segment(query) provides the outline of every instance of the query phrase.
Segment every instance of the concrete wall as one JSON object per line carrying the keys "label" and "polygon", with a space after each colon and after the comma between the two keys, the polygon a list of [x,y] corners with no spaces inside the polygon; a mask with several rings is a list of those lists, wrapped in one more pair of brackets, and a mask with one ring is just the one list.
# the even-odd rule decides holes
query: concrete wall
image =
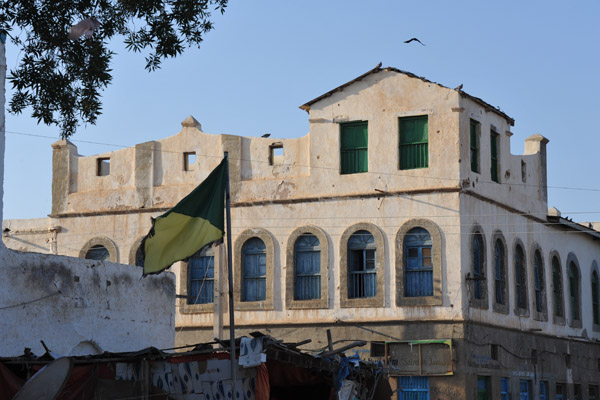
{"label": "concrete wall", "polygon": [[174,276],[170,272],[141,279],[141,269],[111,263],[32,253],[23,253],[7,249],[0,253],[0,283],[0,356],[16,356],[22,354],[25,347],[31,348],[34,353],[40,355],[44,353],[40,339],[54,352],[60,354],[98,354],[105,351],[129,351],[151,346],[162,348],[171,348],[174,342]]}

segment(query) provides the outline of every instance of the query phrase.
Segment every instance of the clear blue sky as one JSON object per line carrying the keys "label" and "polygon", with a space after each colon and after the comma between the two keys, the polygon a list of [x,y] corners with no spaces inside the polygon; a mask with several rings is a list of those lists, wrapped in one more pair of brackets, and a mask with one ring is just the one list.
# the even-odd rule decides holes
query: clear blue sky
{"label": "clear blue sky", "polygon": [[[215,29],[207,35],[201,49],[190,49],[183,56],[164,62],[161,71],[145,73],[143,56],[126,52],[120,40],[114,40],[114,81],[102,96],[104,112],[95,126],[82,127],[72,139],[82,155],[91,155],[172,135],[180,131],[180,122],[190,114],[200,121],[205,132],[255,136],[268,132],[274,137],[286,138],[303,136],[309,131],[308,116],[298,106],[382,63],[420,75],[449,87],[463,84],[465,91],[499,107],[517,121],[513,129],[512,154],[522,154],[526,137],[538,132],[549,138],[548,161],[549,205],[578,220],[600,221],[600,126],[595,122],[600,112],[600,1],[561,2],[557,1],[392,1],[306,0],[301,2],[268,0],[246,1],[232,0],[224,15],[215,15]],[[7,114],[4,196],[4,219],[45,217],[51,211],[51,143],[58,139],[58,129],[39,125],[27,114],[15,116]],[[9,70],[15,66],[18,55],[14,47],[7,46],[7,62]],[[427,46],[402,42],[416,36]],[[55,139],[23,135],[51,136]]]}

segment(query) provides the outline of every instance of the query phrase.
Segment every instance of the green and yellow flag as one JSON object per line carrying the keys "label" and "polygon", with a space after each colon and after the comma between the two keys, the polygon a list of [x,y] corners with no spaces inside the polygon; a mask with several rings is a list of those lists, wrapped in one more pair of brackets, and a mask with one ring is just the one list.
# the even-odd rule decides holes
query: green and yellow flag
{"label": "green and yellow flag", "polygon": [[224,233],[224,211],[225,189],[227,169],[227,159],[224,159],[201,184],[170,210],[152,221],[152,227],[142,243],[144,254],[143,275],[158,273],[169,267],[175,262],[187,259],[205,246],[221,239]]}

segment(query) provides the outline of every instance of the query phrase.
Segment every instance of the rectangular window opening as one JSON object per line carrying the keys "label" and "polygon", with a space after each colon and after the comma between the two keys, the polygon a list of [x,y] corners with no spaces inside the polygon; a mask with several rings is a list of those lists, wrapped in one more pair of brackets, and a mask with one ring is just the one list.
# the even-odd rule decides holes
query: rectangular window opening
{"label": "rectangular window opening", "polygon": [[471,167],[471,171],[476,173],[480,173],[480,123],[472,119],[470,121],[470,147]]}
{"label": "rectangular window opening", "polygon": [[279,165],[284,163],[284,151],[283,144],[281,143],[274,143],[269,146],[269,165]]}
{"label": "rectangular window opening", "polygon": [[521,160],[521,172],[522,182],[525,183],[526,183],[527,177],[527,169],[526,162],[523,160]]}
{"label": "rectangular window opening", "polygon": [[498,347],[500,347],[496,344],[491,344],[490,347],[490,356],[492,359],[493,360],[498,360]]}
{"label": "rectangular window opening", "polygon": [[98,158],[97,161],[97,176],[106,176],[110,175],[110,158]]}
{"label": "rectangular window opening", "polygon": [[383,342],[371,342],[370,352],[370,356],[374,358],[377,357],[385,357],[385,343]]}
{"label": "rectangular window opening", "polygon": [[359,121],[355,122],[344,123],[340,125],[340,159],[341,163],[340,168],[341,174],[351,174],[368,172],[368,121]]}
{"label": "rectangular window opening", "polygon": [[499,183],[499,156],[498,152],[499,144],[499,134],[492,129],[490,136],[491,161],[491,180],[494,182]]}
{"label": "rectangular window opening", "polygon": [[196,153],[194,152],[184,152],[184,171],[191,171],[195,170],[196,160]]}
{"label": "rectangular window opening", "polygon": [[477,399],[480,400],[488,400],[490,397],[489,377],[487,376],[478,376],[477,379]]}
{"label": "rectangular window opening", "polygon": [[428,116],[404,117],[399,119],[399,169],[402,170],[425,168],[429,167],[428,158]]}

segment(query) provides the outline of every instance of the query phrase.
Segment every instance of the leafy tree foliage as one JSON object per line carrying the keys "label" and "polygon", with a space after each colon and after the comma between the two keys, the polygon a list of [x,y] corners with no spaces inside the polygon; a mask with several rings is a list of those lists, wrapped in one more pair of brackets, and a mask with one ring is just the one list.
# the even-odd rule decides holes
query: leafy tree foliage
{"label": "leafy tree foliage", "polygon": [[[216,11],[224,12],[229,0],[5,0],[0,2],[0,33],[7,33],[9,38],[21,51],[16,70],[11,70],[8,78],[15,91],[9,103],[9,111],[18,114],[31,106],[33,118],[48,125],[59,125],[63,139],[71,136],[81,123],[95,123],[101,112],[100,93],[112,80],[110,65],[113,54],[108,45],[113,37],[122,36],[128,50],[146,53],[146,69],[152,71],[160,67],[162,59],[179,56],[188,46],[199,46],[203,39],[203,35],[212,29],[211,12]],[[69,40],[70,27],[87,18],[100,22],[90,37],[83,36]]]}

